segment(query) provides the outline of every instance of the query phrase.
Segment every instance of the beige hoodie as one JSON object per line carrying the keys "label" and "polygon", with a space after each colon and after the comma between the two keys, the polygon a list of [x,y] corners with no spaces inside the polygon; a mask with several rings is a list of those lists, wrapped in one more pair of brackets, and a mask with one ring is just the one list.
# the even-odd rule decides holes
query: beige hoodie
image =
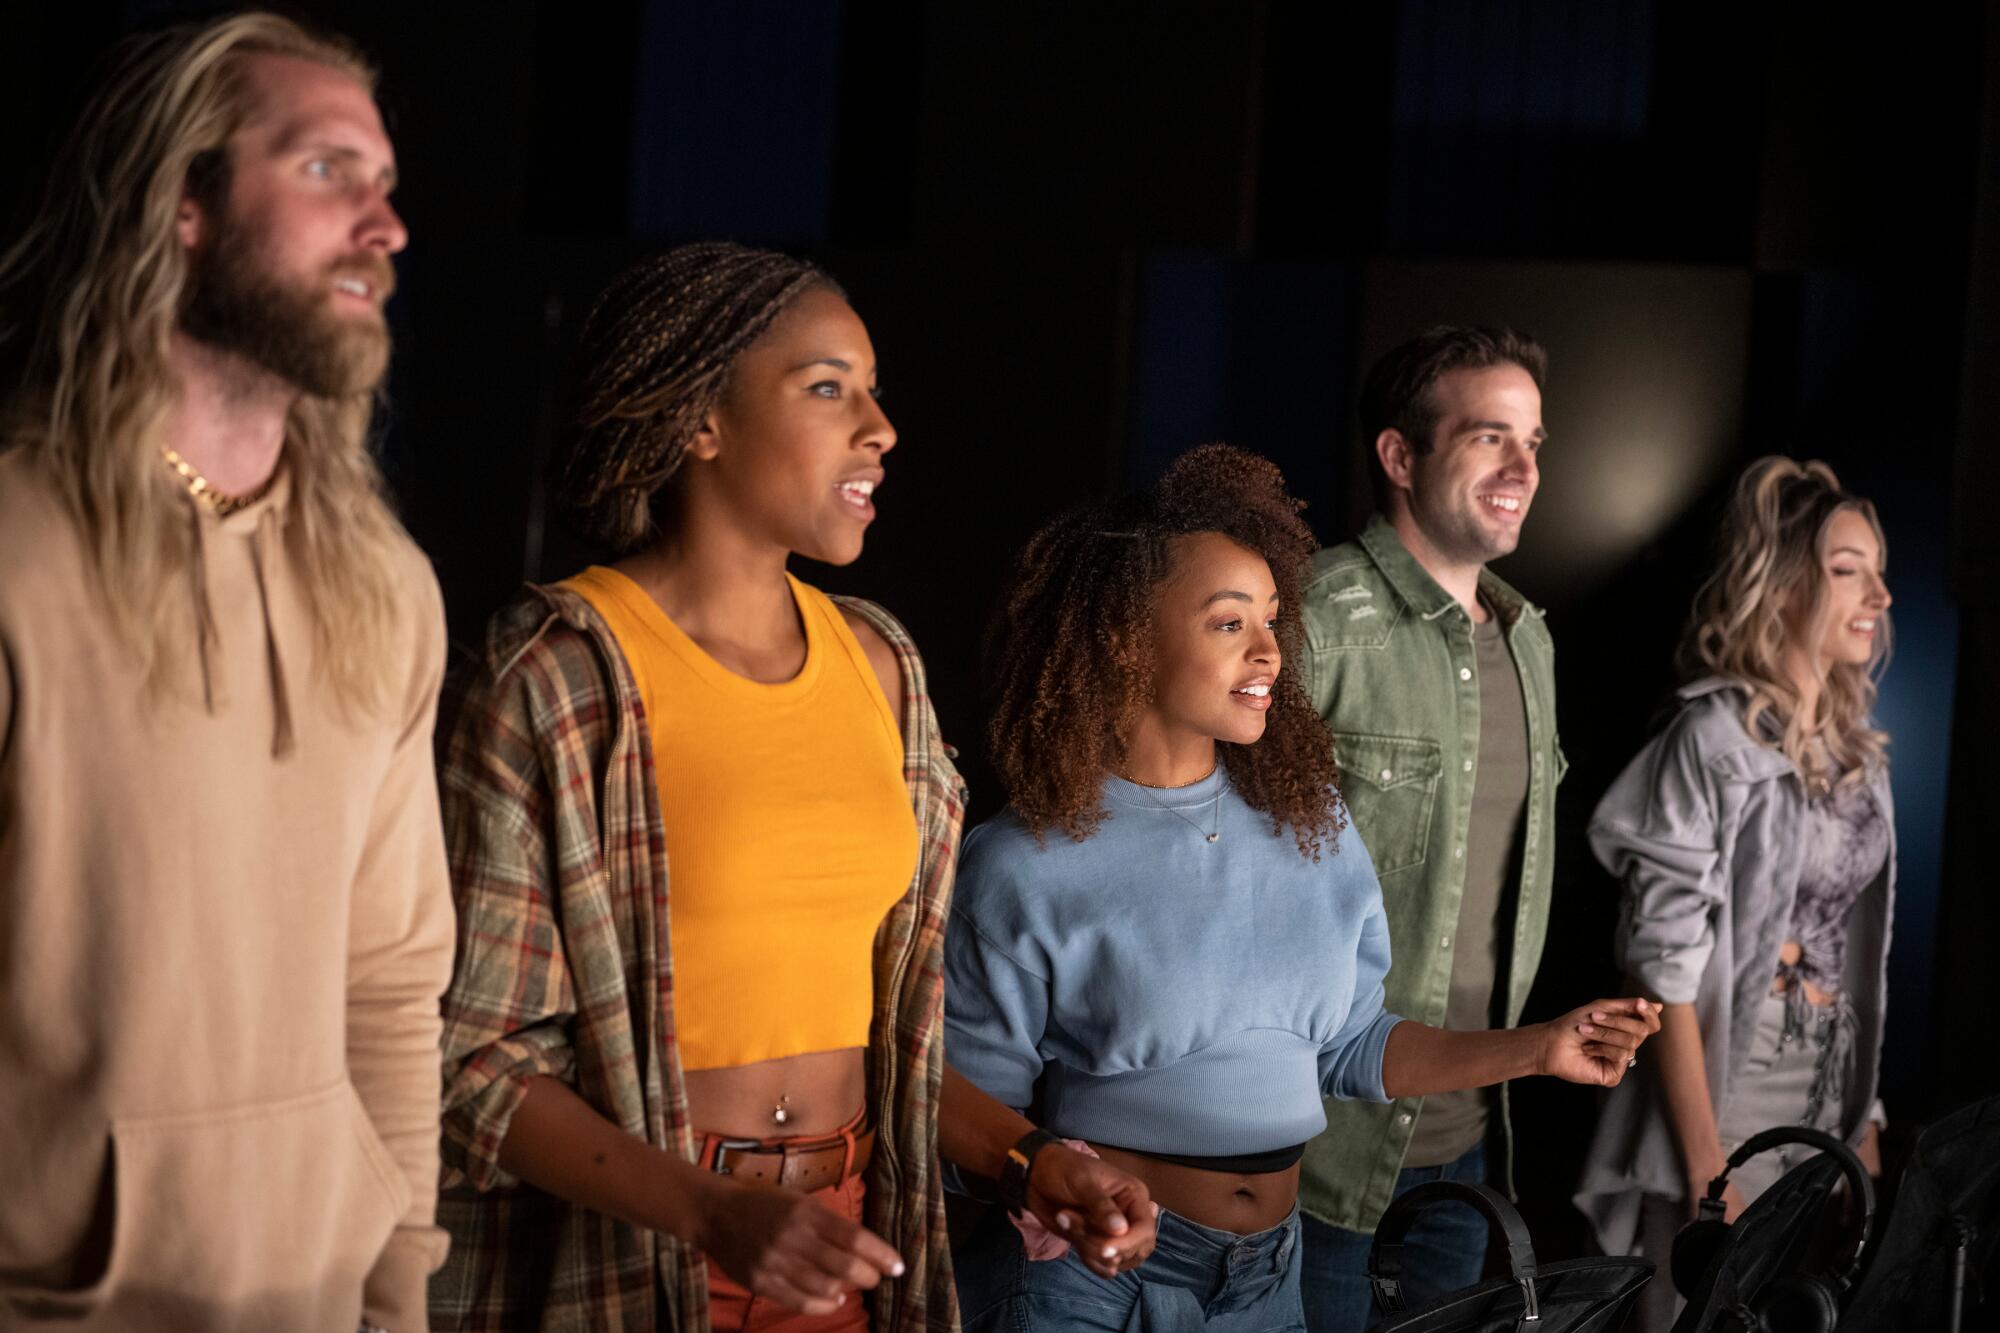
{"label": "beige hoodie", "polygon": [[267,498],[222,520],[188,501],[201,556],[175,591],[212,624],[177,696],[150,702],[90,583],[75,527],[35,461],[20,449],[0,455],[0,1328],[352,1331],[366,1317],[395,1330],[423,1330],[426,1276],[443,1258],[444,1236],[433,1227],[439,1086],[439,996],[450,976],[453,924],[432,770],[431,735],[444,647],[440,596],[424,557],[406,544],[406,613],[395,650],[404,670],[392,717],[346,723],[316,676],[313,639],[285,537],[289,494],[282,475]]}

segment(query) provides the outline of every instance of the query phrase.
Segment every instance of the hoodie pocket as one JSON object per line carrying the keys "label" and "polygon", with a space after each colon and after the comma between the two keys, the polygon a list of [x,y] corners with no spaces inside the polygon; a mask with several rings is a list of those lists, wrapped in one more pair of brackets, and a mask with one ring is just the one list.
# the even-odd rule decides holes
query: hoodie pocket
{"label": "hoodie pocket", "polygon": [[216,1112],[113,1120],[111,1132],[111,1246],[104,1272],[87,1288],[69,1292],[7,1291],[15,1307],[79,1317],[101,1310],[176,1311],[216,1328],[318,1324],[349,1305],[358,1319],[363,1281],[409,1201],[409,1187],[366,1116],[350,1083],[339,1084],[301,1097]]}
{"label": "hoodie pocket", "polygon": [[13,1328],[12,1317],[59,1322],[79,1321],[101,1309],[110,1284],[110,1268],[120,1189],[115,1146],[107,1137],[102,1166],[88,1223],[67,1258],[67,1270],[59,1285],[52,1281],[0,1277],[0,1327]]}

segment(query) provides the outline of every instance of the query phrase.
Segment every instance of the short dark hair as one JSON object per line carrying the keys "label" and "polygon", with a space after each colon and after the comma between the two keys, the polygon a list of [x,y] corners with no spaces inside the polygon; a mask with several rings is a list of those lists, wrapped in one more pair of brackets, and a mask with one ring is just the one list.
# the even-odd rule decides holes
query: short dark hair
{"label": "short dark hair", "polygon": [[1430,390],[1443,374],[1462,369],[1483,369],[1502,364],[1515,364],[1528,373],[1540,390],[1547,368],[1547,350],[1531,335],[1511,328],[1436,325],[1391,350],[1374,364],[1365,380],[1358,403],[1361,437],[1378,508],[1386,509],[1391,488],[1374,446],[1383,430],[1396,429],[1419,455],[1430,452],[1440,413]]}

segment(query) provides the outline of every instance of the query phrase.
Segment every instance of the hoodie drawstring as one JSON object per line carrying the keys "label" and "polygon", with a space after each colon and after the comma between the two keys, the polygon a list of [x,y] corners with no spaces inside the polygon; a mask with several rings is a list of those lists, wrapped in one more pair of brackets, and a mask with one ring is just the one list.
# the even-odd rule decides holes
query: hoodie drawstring
{"label": "hoodie drawstring", "polygon": [[207,587],[207,528],[198,507],[189,505],[188,510],[193,529],[190,569],[191,574],[197,655],[202,681],[204,706],[211,717],[227,704],[220,642]]}
{"label": "hoodie drawstring", "polygon": [[[280,538],[281,519],[275,506],[259,515],[249,543],[264,627],[273,716],[272,758],[283,760],[293,753],[296,741],[286,668],[275,624],[269,565],[273,558],[271,544]],[[224,654],[208,586],[210,553],[209,519],[191,507],[193,534],[190,568],[197,660],[201,675],[203,706],[211,717],[229,706]]]}
{"label": "hoodie drawstring", "polygon": [[276,538],[279,520],[276,508],[272,506],[259,515],[250,548],[264,622],[274,721],[272,753],[274,759],[284,760],[294,751],[295,740],[287,677],[274,620],[268,576],[266,570],[270,542]]}

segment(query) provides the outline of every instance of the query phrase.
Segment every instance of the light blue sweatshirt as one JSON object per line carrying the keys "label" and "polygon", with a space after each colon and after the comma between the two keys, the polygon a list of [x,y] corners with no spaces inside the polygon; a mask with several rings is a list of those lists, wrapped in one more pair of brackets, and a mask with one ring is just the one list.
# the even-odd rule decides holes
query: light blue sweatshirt
{"label": "light blue sweatshirt", "polygon": [[965,840],[946,945],[947,1058],[958,1070],[1005,1105],[1025,1109],[1042,1078],[1041,1122],[1065,1136],[1177,1156],[1234,1156],[1272,1151],[1308,1141],[1325,1127],[1322,1095],[1383,1101],[1382,1062],[1388,1031],[1400,1019],[1382,1010],[1390,947],[1377,878],[1363,842],[1350,826],[1316,863],[1300,854],[1290,828],[1274,833],[1270,816],[1248,807],[1219,767],[1214,775],[1190,787],[1162,791],[1107,777],[1102,794],[1110,818],[1080,844],[1053,830],[1042,848],[1011,810],[979,826]]}

